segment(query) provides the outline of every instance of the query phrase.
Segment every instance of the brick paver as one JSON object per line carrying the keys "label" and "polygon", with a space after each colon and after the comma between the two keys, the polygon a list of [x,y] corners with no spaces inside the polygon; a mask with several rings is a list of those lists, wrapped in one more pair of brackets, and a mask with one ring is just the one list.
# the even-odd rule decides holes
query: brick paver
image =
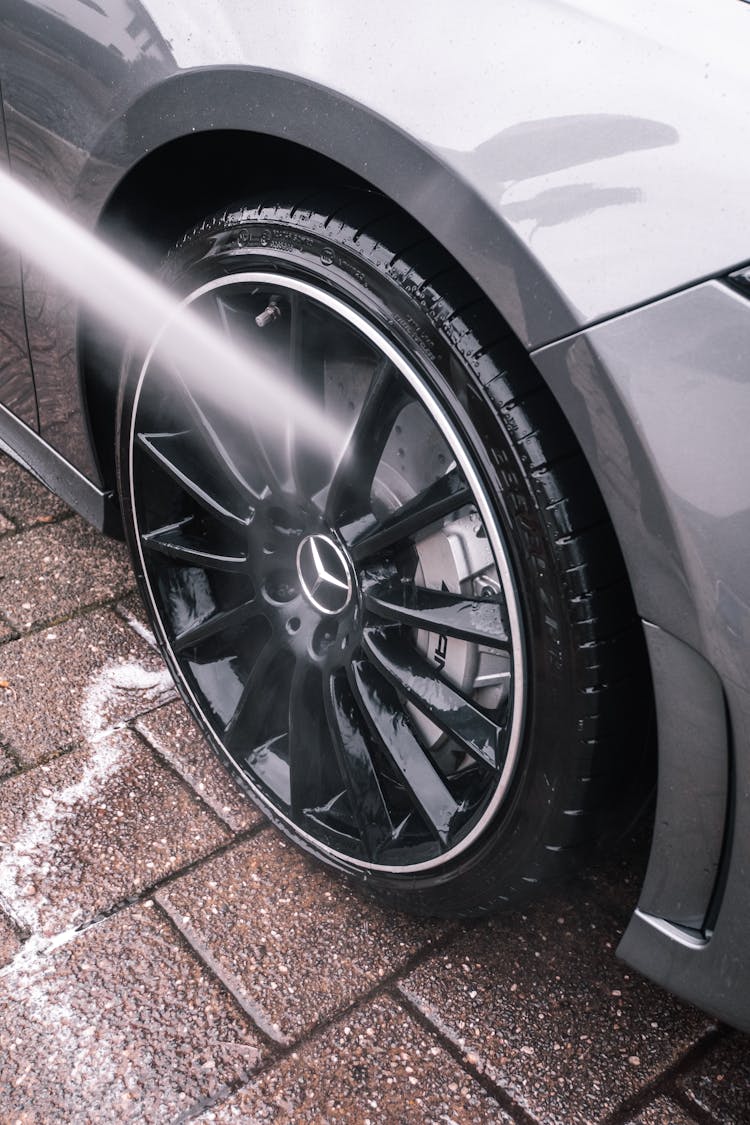
{"label": "brick paver", "polygon": [[612,956],[619,932],[612,919],[579,892],[573,908],[568,898],[557,898],[499,917],[421,964],[401,985],[404,994],[450,1039],[539,1122],[572,1125],[602,1119],[625,1096],[630,1096],[670,1065],[710,1029],[711,1021],[632,973]]}
{"label": "brick paver", "polygon": [[175,695],[133,593],[122,545],[103,541],[22,470],[0,458],[0,1122],[252,1122],[378,1125],[467,1125],[474,1122],[575,1125],[745,1125],[750,1119],[750,1039],[720,1027],[630,971],[614,957],[614,947],[637,896],[647,838],[557,894],[483,923],[461,926],[408,918],[365,901],[283,841],[228,779]]}
{"label": "brick paver", "polygon": [[9,775],[15,772],[17,768],[17,764],[14,758],[6,748],[0,746],[0,779]]}
{"label": "brick paver", "polygon": [[55,621],[132,589],[134,582],[124,546],[99,534],[78,516],[64,521],[36,527],[5,540],[2,545],[2,565],[0,569],[0,613],[17,630],[27,630],[38,624]]}
{"label": "brick paver", "polygon": [[71,513],[65,503],[39,483],[34,477],[6,456],[0,454],[0,512],[19,529],[49,523],[62,517],[69,517]]}
{"label": "brick paver", "polygon": [[0,895],[32,931],[49,934],[87,921],[230,840],[230,834],[217,818],[172,773],[161,766],[133,732],[116,730],[46,764],[12,778],[0,788],[0,835],[5,845],[0,863]]}
{"label": "brick paver", "polygon": [[180,943],[166,921],[157,915],[153,906],[141,905],[124,910],[49,952],[16,961],[0,975],[0,1001],[4,1017],[0,1025],[0,1119],[43,1122],[126,1121],[171,1122],[201,1099],[219,1096],[233,1084],[247,1077],[263,1058],[263,1042],[224,990]]}
{"label": "brick paver", "polygon": [[256,838],[229,851],[161,891],[157,897],[192,944],[203,952],[263,1028],[279,1042],[289,1042],[345,1007],[404,965],[407,961],[443,933],[444,923],[413,919],[362,901],[270,831],[265,831]]}
{"label": "brick paver", "polygon": [[[16,636],[17,632],[10,624],[1,619],[0,620],[0,643],[1,643]],[[3,547],[0,543],[0,549]]]}
{"label": "brick paver", "polygon": [[35,764],[96,733],[105,726],[124,721],[174,696],[161,659],[110,609],[79,616],[5,645],[0,650],[0,678],[9,686],[0,692],[0,737],[28,764]]}
{"label": "brick paver", "polygon": [[353,1122],[374,1125],[385,1121],[408,1125],[443,1125],[446,1121],[468,1125],[502,1125],[513,1120],[492,1097],[451,1058],[437,1038],[416,1023],[400,1006],[385,996],[364,1006],[350,1019],[339,1020],[326,1034],[287,1056],[280,1065],[265,1073],[219,1107],[199,1118],[200,1123],[272,1122],[277,1125],[349,1125]]}
{"label": "brick paver", "polygon": [[682,1107],[667,1097],[659,1097],[634,1116],[628,1119],[627,1125],[696,1125],[696,1118],[691,1115]]}
{"label": "brick paver", "polygon": [[206,803],[235,831],[243,831],[263,821],[263,815],[243,794],[209,747],[181,700],[143,715],[136,724],[138,730],[201,796]]}
{"label": "brick paver", "polygon": [[21,944],[20,940],[16,931],[7,918],[0,914],[0,967],[6,964],[16,955],[20,948]]}
{"label": "brick paver", "polygon": [[681,1079],[681,1085],[691,1101],[704,1110],[711,1113],[724,1125],[746,1125],[750,1120],[750,1047],[747,1036],[736,1035],[723,1041],[692,1071]]}

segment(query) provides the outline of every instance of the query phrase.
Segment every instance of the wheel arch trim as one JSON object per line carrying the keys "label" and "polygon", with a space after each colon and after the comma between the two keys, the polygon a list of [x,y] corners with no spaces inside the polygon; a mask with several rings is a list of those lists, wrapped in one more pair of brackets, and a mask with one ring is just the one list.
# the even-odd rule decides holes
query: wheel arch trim
{"label": "wheel arch trim", "polygon": [[100,224],[114,194],[138,164],[166,143],[227,129],[246,135],[249,144],[253,135],[291,142],[333,162],[369,184],[407,212],[436,238],[493,302],[525,346],[530,348],[575,331],[580,322],[558,288],[500,215],[460,175],[421,142],[364,105],[319,84],[293,74],[253,67],[220,66],[197,68],[169,76],[142,93],[100,137],[82,171],[79,182],[102,182],[91,174],[103,166],[116,167],[120,173],[98,202]]}

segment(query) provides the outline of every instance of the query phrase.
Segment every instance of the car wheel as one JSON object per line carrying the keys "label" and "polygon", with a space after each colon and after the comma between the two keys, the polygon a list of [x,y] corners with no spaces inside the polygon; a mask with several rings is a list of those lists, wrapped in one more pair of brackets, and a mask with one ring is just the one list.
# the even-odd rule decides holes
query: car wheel
{"label": "car wheel", "polygon": [[156,636],[186,704],[234,776],[290,839],[385,900],[416,912],[469,916],[486,911],[565,869],[598,839],[624,781],[638,770],[644,735],[644,668],[640,635],[619,552],[595,485],[559,410],[521,347],[471,281],[420,228],[373,193],[321,193],[305,198],[254,202],[200,224],[171,252],[161,273],[166,284],[232,338],[280,365],[349,437],[330,457],[309,448],[291,424],[289,440],[269,442],[248,413],[226,412],[153,348],[147,358],[126,366],[121,397],[119,455],[121,497],[132,557]]}

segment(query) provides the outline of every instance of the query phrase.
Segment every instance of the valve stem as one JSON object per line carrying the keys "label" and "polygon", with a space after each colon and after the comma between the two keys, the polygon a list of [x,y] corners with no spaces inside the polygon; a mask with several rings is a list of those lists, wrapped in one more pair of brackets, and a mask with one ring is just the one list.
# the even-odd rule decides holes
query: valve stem
{"label": "valve stem", "polygon": [[271,295],[268,306],[259,314],[255,318],[256,325],[260,328],[264,328],[276,321],[283,314],[279,304],[280,298],[278,295]]}

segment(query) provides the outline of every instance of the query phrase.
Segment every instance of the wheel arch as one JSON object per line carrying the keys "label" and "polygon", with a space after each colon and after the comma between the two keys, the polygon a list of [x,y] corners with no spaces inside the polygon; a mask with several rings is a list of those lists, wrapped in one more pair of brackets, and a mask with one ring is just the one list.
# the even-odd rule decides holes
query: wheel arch
{"label": "wheel arch", "polygon": [[[364,106],[319,85],[292,75],[244,67],[201,68],[170,76],[142,93],[100,137],[78,183],[102,184],[102,169],[118,170],[105,198],[94,204],[97,231],[108,241],[127,247],[127,254],[148,269],[177,237],[201,218],[260,188],[286,186],[292,181],[357,186],[379,191],[428,230],[485,293],[525,347],[567,334],[577,327],[575,314],[550,278],[491,205],[426,146]],[[83,320],[79,337],[80,367],[84,399],[89,418],[98,419],[90,435],[105,485],[113,484],[113,423],[118,363]]]}
{"label": "wheel arch", "polygon": [[[125,173],[108,199],[99,217],[97,232],[106,242],[128,247],[128,255],[146,270],[155,268],[178,238],[203,218],[260,189],[288,184],[299,172],[300,160],[305,162],[305,180],[312,185],[346,185],[367,188],[369,184],[334,161],[286,139],[248,131],[222,129],[180,135],[149,152]],[[79,328],[79,359],[84,399],[89,419],[97,418],[96,426],[90,425],[90,435],[105,486],[115,488],[115,422],[121,352],[118,341],[114,345],[83,316]],[[183,191],[187,176],[190,180],[190,192]]]}

